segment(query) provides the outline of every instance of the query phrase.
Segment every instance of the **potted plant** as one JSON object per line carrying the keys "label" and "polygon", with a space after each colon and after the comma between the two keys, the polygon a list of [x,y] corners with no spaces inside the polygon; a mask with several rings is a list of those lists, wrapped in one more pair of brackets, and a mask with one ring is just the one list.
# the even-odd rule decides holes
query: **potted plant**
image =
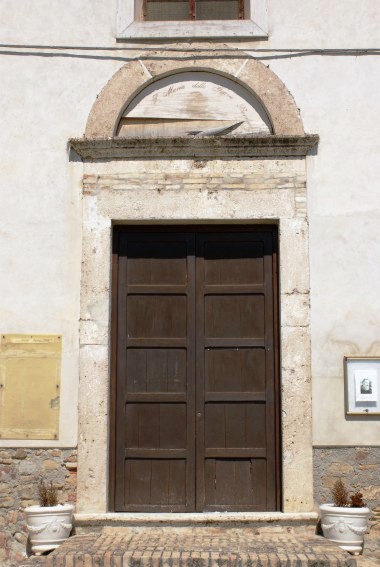
{"label": "potted plant", "polygon": [[73,506],[70,504],[58,505],[58,499],[57,490],[52,482],[48,483],[41,480],[38,487],[40,506],[36,505],[30,506],[25,509],[27,528],[30,540],[32,553],[39,555],[45,552],[53,550],[69,537],[72,528]]}
{"label": "potted plant", "polygon": [[368,530],[368,523],[371,512],[363,501],[363,496],[359,491],[349,496],[347,489],[342,480],[337,480],[332,490],[333,503],[322,504],[320,507],[321,519],[321,525],[324,537],[338,544],[341,548],[354,554],[358,554],[362,552],[362,547],[364,539],[364,535]]}

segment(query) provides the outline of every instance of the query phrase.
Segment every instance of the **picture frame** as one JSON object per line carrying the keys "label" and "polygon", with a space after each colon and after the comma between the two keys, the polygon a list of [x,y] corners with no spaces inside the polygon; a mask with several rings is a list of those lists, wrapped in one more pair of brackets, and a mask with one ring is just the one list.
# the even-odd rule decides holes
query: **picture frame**
{"label": "picture frame", "polygon": [[344,363],[345,401],[345,411],[346,415],[358,415],[363,416],[380,415],[380,357],[350,356],[344,356]]}

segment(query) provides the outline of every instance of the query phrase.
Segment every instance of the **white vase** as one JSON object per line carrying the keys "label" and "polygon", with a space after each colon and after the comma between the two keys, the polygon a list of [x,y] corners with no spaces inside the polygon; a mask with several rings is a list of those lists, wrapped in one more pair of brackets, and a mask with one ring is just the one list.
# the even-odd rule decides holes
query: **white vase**
{"label": "white vase", "polygon": [[72,528],[73,506],[70,504],[66,504],[49,507],[31,506],[25,509],[27,527],[31,544],[32,552],[37,555],[39,555],[47,551],[53,550],[69,537]]}
{"label": "white vase", "polygon": [[364,539],[364,535],[368,530],[368,525],[371,512],[369,508],[365,507],[358,508],[346,507],[339,507],[335,506],[331,503],[320,505],[321,521],[321,525],[324,537],[338,544],[341,548],[354,554],[361,554]]}

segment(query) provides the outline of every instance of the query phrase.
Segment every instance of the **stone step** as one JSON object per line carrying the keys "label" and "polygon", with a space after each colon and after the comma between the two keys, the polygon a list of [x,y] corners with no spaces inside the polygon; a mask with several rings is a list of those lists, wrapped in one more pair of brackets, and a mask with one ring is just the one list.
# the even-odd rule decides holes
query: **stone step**
{"label": "stone step", "polygon": [[157,513],[153,514],[143,513],[113,513],[75,514],[74,522],[76,529],[76,534],[95,533],[101,533],[105,528],[124,527],[163,527],[167,526],[180,527],[210,526],[233,527],[246,526],[259,529],[261,534],[270,531],[270,533],[279,532],[307,534],[315,534],[318,517],[316,512],[300,513],[262,512],[259,513],[208,512],[204,513]]}
{"label": "stone step", "polygon": [[271,532],[261,535],[258,529],[248,526],[235,528],[216,526],[171,527],[140,527],[104,528],[102,533],[73,536],[47,557],[32,558],[23,563],[23,567],[190,567],[374,567],[369,560],[353,557],[321,536]]}

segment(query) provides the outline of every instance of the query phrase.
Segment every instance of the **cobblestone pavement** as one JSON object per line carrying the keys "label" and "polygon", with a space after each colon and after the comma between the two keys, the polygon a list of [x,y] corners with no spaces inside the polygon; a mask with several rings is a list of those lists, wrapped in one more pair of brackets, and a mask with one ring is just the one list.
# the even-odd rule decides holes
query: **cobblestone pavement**
{"label": "cobblestone pavement", "polygon": [[275,534],[259,535],[255,528],[188,527],[184,528],[169,527],[165,528],[110,528],[99,534],[78,535],[71,538],[58,549],[46,557],[36,557],[25,561],[22,567],[219,567],[373,567],[380,564],[365,558],[353,557],[322,537],[313,535]]}

